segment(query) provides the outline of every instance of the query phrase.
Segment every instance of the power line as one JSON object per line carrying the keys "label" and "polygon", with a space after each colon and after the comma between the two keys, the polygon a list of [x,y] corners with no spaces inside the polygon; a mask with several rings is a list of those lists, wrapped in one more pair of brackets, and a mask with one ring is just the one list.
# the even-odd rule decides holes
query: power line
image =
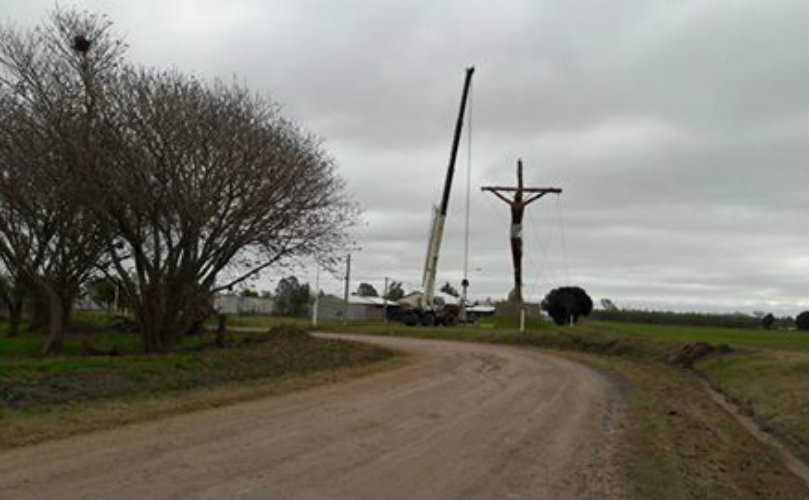
{"label": "power line", "polygon": [[[543,244],[542,237],[537,237],[537,246],[540,250],[540,254],[542,258],[542,263],[545,267],[547,280],[552,283],[556,278],[556,274],[554,270],[554,262],[550,252],[554,234],[556,232],[559,221],[559,197],[558,195],[553,214],[550,219],[548,226],[550,226]],[[530,294],[534,296],[538,284],[542,275],[543,268],[533,260],[534,252],[528,252],[528,258],[535,270],[534,277],[531,283],[531,290]],[[535,218],[532,222],[532,228],[534,228],[534,233],[539,234],[537,227],[538,223]]]}
{"label": "power line", "polygon": [[568,285],[570,281],[566,245],[564,223],[561,200],[557,197],[557,204],[559,209],[560,231],[561,235],[562,253],[563,268],[565,273],[565,280]]}
{"label": "power line", "polygon": [[467,297],[469,284],[468,275],[469,252],[470,232],[470,209],[471,187],[471,166],[472,144],[472,88],[470,84],[469,95],[469,111],[467,117],[468,122],[467,133],[467,160],[466,183],[465,223],[464,242],[463,271],[463,278],[461,282],[462,292],[460,319],[463,321],[467,321],[466,310]]}

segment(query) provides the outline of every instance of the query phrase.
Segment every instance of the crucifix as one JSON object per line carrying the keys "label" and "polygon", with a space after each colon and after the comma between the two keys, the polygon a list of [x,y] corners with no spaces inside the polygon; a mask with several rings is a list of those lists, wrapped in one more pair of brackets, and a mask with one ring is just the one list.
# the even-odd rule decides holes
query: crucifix
{"label": "crucifix", "polygon": [[[514,289],[510,298],[520,305],[521,315],[521,330],[524,330],[524,312],[522,290],[522,255],[523,251],[522,234],[522,223],[524,211],[526,207],[546,194],[551,193],[560,194],[563,190],[559,188],[538,188],[524,187],[522,161],[518,158],[517,165],[517,187],[486,186],[481,188],[482,191],[489,191],[510,206],[511,216],[511,228],[510,233],[511,249],[514,271]],[[513,193],[513,197],[509,197],[507,194]]]}

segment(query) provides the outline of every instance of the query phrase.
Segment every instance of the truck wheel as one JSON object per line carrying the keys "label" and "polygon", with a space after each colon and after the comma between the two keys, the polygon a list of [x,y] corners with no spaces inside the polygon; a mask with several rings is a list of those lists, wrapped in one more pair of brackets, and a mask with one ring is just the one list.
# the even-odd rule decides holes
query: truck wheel
{"label": "truck wheel", "polygon": [[421,325],[424,326],[434,326],[435,322],[435,317],[434,313],[430,312],[426,312],[422,314],[421,319]]}
{"label": "truck wheel", "polygon": [[419,323],[419,319],[416,313],[412,311],[405,311],[401,313],[401,321],[407,326],[415,326]]}

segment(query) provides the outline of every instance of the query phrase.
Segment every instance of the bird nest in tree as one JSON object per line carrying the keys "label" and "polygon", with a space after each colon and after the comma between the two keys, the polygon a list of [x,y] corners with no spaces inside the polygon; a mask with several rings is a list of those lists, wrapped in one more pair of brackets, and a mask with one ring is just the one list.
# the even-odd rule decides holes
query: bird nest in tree
{"label": "bird nest in tree", "polygon": [[74,36],[73,41],[71,47],[76,51],[84,54],[88,51],[91,45],[91,41],[83,34],[79,34]]}

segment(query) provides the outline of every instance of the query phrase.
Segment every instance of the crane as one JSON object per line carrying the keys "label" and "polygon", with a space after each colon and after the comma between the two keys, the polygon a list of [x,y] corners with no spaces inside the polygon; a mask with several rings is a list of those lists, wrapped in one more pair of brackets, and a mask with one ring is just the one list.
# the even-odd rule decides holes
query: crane
{"label": "crane", "polygon": [[471,81],[475,68],[470,66],[466,70],[459,111],[455,126],[449,161],[443,188],[441,201],[439,206],[433,206],[433,210],[422,281],[423,295],[410,299],[403,299],[400,303],[402,321],[406,324],[413,325],[419,324],[429,326],[436,324],[453,324],[457,322],[457,318],[460,308],[450,304],[436,304],[435,295],[435,285],[438,261],[455,167],[458,150],[461,137]]}

